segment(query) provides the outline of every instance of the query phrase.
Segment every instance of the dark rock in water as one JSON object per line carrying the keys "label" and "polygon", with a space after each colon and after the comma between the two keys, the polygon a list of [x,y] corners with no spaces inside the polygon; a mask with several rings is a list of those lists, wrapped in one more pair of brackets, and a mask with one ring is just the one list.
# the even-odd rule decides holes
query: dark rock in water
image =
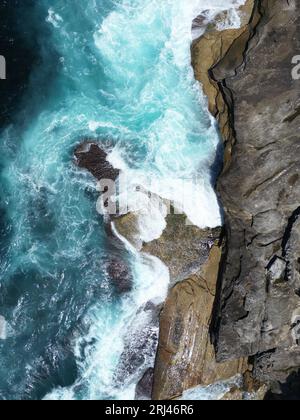
{"label": "dark rock in water", "polygon": [[[107,160],[107,152],[102,149],[99,144],[87,140],[75,149],[76,162],[79,167],[87,170],[98,180],[110,180],[115,181],[119,175],[119,170],[114,169],[112,165]],[[107,263],[107,272],[112,282],[118,293],[126,293],[132,290],[133,277],[128,263],[123,255],[124,249],[124,244],[117,238],[113,234],[109,217],[106,221],[105,228],[109,241],[109,245],[114,249],[119,251],[120,255],[117,257],[112,257]]]}
{"label": "dark rock in water", "polygon": [[90,141],[86,141],[76,148],[75,155],[78,166],[87,170],[98,180],[104,180],[106,179],[115,181],[119,175],[119,170],[115,169],[107,160],[107,153],[97,144]]}
{"label": "dark rock in water", "polygon": [[120,258],[114,258],[108,262],[108,266],[107,268],[108,274],[116,289],[120,293],[126,293],[131,291],[132,287],[133,279],[131,271],[127,264]]}
{"label": "dark rock in water", "polygon": [[137,382],[141,377],[145,371],[154,365],[157,349],[159,334],[159,317],[161,306],[149,303],[139,309],[132,323],[128,329],[128,334],[125,338],[125,343],[124,350],[120,358],[119,365],[115,374],[115,383],[117,384],[121,383],[123,386],[132,382],[133,381]]}
{"label": "dark rock in water", "polygon": [[154,375],[154,370],[153,368],[149,368],[145,373],[140,381],[137,385],[136,390],[136,394],[135,399],[140,401],[143,400],[151,400],[152,396],[152,392]]}
{"label": "dark rock in water", "polygon": [[286,382],[277,384],[266,394],[265,400],[278,400],[276,401],[285,400],[294,400],[299,401],[300,391],[300,370],[297,372],[295,372],[289,376]]}

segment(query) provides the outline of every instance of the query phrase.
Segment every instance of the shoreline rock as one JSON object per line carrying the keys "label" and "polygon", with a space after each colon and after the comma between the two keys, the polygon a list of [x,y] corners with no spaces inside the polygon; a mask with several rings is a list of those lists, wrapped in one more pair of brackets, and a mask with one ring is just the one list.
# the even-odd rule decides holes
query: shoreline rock
{"label": "shoreline rock", "polygon": [[245,373],[248,368],[247,360],[237,360],[220,364],[216,363],[214,347],[211,343],[209,329],[212,311],[215,298],[217,279],[221,254],[221,249],[216,241],[211,250],[207,262],[197,274],[177,284],[171,289],[161,314],[160,323],[160,338],[154,376],[153,400],[168,400],[178,398],[186,391],[200,385],[210,385],[216,382],[229,379],[240,373]]}

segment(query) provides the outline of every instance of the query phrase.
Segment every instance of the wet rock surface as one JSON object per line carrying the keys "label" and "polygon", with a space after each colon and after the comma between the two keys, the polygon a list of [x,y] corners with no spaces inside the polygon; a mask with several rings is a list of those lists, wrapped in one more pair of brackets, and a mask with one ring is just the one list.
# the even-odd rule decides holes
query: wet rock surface
{"label": "wet rock surface", "polygon": [[132,378],[135,377],[137,383],[140,378],[142,378],[140,383],[139,381],[140,388],[138,387],[136,391],[141,399],[143,399],[141,393],[149,393],[149,389],[146,389],[146,380],[145,376],[154,364],[157,349],[159,333],[159,317],[161,306],[149,302],[139,309],[133,321],[128,329],[128,334],[125,338],[124,347],[115,376],[115,383],[121,383],[123,386],[132,383]]}
{"label": "wet rock surface", "polygon": [[110,180],[115,181],[119,175],[119,171],[112,166],[107,160],[107,152],[99,145],[92,141],[86,140],[77,147],[75,151],[76,162],[79,167],[88,170],[98,181],[103,180]]}

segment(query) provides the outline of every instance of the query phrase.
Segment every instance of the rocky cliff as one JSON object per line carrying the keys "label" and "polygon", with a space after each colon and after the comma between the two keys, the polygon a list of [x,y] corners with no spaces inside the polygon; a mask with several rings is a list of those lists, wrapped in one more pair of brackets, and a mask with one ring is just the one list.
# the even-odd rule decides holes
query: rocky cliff
{"label": "rocky cliff", "polygon": [[[225,212],[225,237],[211,332],[219,362],[250,356],[254,366],[253,375],[262,382],[266,382],[274,388],[269,397],[281,398],[300,398],[298,373],[300,365],[300,353],[298,328],[300,319],[300,253],[300,195],[299,94],[300,82],[292,78],[292,58],[300,52],[300,0],[264,0],[255,2],[249,23],[227,42],[232,34],[207,35],[195,44],[193,50],[196,77],[202,82],[209,99],[210,110],[217,117],[226,146],[224,170],[218,182],[217,190]],[[208,69],[203,68],[201,61],[207,42],[213,46]]]}

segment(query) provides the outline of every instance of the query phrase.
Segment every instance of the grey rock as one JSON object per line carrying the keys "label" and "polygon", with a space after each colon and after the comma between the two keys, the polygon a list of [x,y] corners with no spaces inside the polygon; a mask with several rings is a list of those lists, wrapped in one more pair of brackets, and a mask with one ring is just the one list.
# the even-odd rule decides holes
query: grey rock
{"label": "grey rock", "polygon": [[[230,160],[218,182],[218,192],[225,211],[226,237],[226,250],[223,261],[214,323],[211,327],[219,361],[254,355],[256,359],[256,374],[261,379],[285,381],[292,372],[300,367],[299,350],[295,338],[295,319],[300,316],[300,176],[300,137],[299,98],[300,82],[292,78],[292,59],[300,50],[300,0],[263,0],[257,3],[261,19],[247,46],[242,65],[224,75],[224,71],[217,66],[213,73],[225,95],[232,114],[236,139]],[[226,81],[217,78],[220,74]]]}

